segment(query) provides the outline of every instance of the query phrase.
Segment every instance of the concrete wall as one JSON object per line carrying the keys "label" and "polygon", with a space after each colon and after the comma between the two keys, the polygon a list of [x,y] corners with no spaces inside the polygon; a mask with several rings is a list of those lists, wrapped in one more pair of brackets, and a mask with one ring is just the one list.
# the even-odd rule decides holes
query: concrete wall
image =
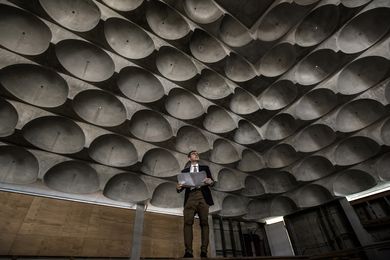
{"label": "concrete wall", "polygon": [[265,228],[270,248],[272,256],[290,256],[294,255],[294,252],[286,229],[283,221],[275,223],[266,225]]}

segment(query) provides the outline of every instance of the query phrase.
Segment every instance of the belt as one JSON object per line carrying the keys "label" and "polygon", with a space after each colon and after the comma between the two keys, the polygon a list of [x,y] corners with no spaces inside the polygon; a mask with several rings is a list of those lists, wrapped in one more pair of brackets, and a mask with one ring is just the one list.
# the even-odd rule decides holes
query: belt
{"label": "belt", "polygon": [[201,187],[197,187],[190,189],[190,192],[193,192],[201,190]]}

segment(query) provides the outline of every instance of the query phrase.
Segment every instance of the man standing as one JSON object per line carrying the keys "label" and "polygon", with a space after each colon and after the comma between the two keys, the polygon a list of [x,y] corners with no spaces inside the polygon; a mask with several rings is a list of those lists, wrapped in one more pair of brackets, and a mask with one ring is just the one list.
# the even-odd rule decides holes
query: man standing
{"label": "man standing", "polygon": [[176,188],[178,193],[185,190],[184,208],[183,212],[184,218],[184,225],[183,232],[184,230],[185,253],[184,258],[193,258],[193,252],[192,246],[193,238],[193,226],[195,214],[197,213],[199,217],[201,229],[201,257],[207,257],[207,250],[209,242],[209,230],[208,219],[209,207],[214,204],[209,186],[215,184],[208,166],[199,164],[199,156],[196,151],[192,151],[187,155],[190,163],[189,167],[185,168],[182,172],[188,172],[193,173],[202,171],[206,171],[207,177],[202,181],[207,184],[200,187],[184,187],[178,182]]}

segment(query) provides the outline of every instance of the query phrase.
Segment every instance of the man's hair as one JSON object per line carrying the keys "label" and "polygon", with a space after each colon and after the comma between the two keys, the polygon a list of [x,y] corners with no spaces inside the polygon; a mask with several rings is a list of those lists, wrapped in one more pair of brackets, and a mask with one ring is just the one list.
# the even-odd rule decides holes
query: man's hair
{"label": "man's hair", "polygon": [[193,150],[189,152],[188,155],[188,159],[191,155],[191,154],[195,152],[196,153],[198,152],[195,150]]}

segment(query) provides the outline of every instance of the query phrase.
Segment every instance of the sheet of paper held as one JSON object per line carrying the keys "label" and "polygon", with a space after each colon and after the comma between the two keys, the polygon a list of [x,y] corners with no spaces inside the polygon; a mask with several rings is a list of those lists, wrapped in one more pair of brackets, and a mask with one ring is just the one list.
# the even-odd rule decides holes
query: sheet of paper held
{"label": "sheet of paper held", "polygon": [[202,186],[206,184],[202,181],[207,177],[207,175],[205,171],[201,171],[199,172],[195,172],[189,173],[191,172],[186,172],[178,174],[177,179],[178,179],[178,183],[184,186],[193,187]]}

